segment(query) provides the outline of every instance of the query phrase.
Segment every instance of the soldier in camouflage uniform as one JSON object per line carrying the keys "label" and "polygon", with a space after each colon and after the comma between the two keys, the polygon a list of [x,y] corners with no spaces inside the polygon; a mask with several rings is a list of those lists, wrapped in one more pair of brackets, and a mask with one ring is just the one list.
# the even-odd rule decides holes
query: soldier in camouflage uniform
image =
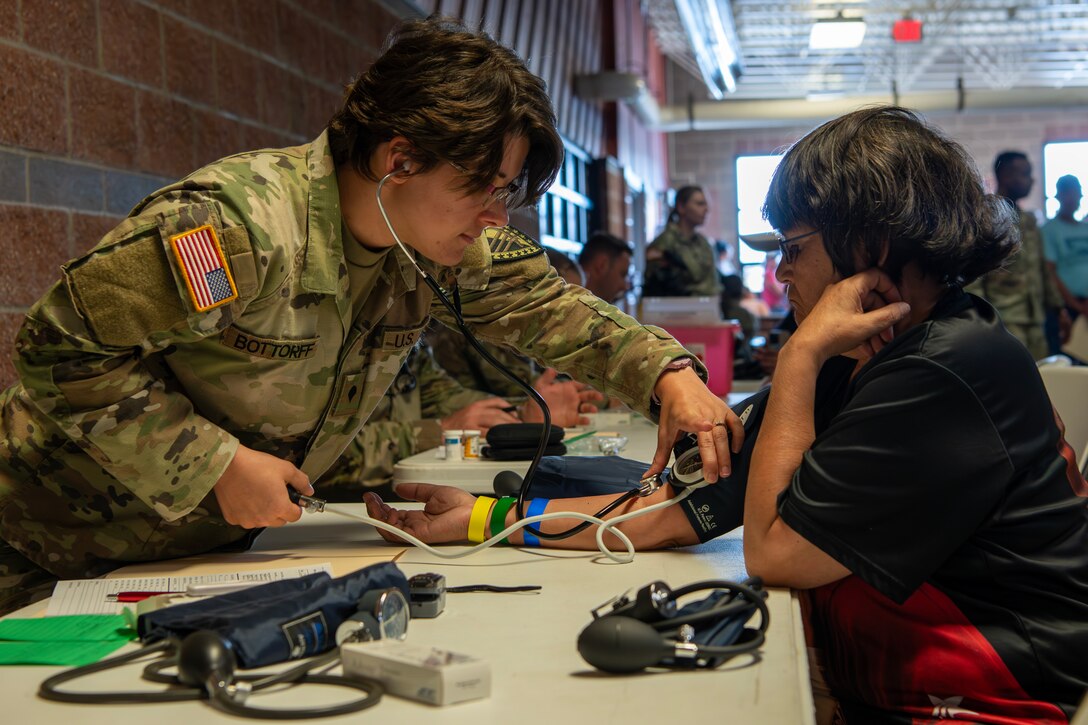
{"label": "soldier in camouflage uniform", "polygon": [[361,488],[384,486],[392,482],[393,466],[402,459],[442,443],[443,418],[469,405],[483,401],[495,401],[501,422],[518,422],[517,416],[502,410],[510,404],[486,393],[465,388],[437,365],[426,345],[417,345],[409,353],[401,370],[360,431],[335,464],[323,475],[316,485],[323,498],[331,500],[358,500]]}
{"label": "soldier in camouflage uniform", "polygon": [[[543,422],[536,403],[520,404],[464,387],[437,364],[427,344],[419,344],[411,351],[396,378],[359,433],[334,465],[315,484],[324,499],[359,501],[364,488],[387,487],[392,483],[394,464],[405,458],[441,444],[443,429],[478,429],[484,436],[490,427],[506,423]],[[570,426],[589,422],[578,415],[578,408],[601,398],[600,394],[573,381],[555,383],[547,381],[535,387],[548,403],[554,425]]]}
{"label": "soldier in camouflage uniform", "polygon": [[1018,201],[1029,195],[1033,184],[1032,167],[1024,153],[1009,151],[998,155],[994,163],[994,172],[997,182],[996,192],[1018,208],[1021,239],[1021,251],[1003,268],[993,271],[968,286],[967,290],[986,299],[997,309],[1006,328],[1024,344],[1037,361],[1049,354],[1044,325],[1048,310],[1058,315],[1066,338],[1070,322],[1057,287],[1045,263],[1041,233],[1034,215],[1019,209]]}
{"label": "soldier in camouflage uniform", "polygon": [[675,204],[669,215],[666,229],[647,247],[643,296],[709,296],[717,299],[721,291],[715,252],[706,238],[694,230],[704,222],[708,209],[706,198],[701,188],[696,186],[686,186],[677,191]]}
{"label": "soldier in camouflage uniform", "polygon": [[[423,336],[431,348],[438,364],[463,386],[504,397],[517,397],[526,395],[522,387],[510,380],[466,343],[460,332],[433,321]],[[485,349],[505,367],[522,380],[532,384],[542,372],[541,368],[530,359],[504,346],[494,345],[485,345]]]}
{"label": "soldier in camouflage uniform", "polygon": [[[262,528],[297,521],[302,511],[288,497],[287,486],[305,493],[345,450],[384,395],[432,314],[450,324],[453,316],[421,278],[411,259],[448,290],[458,288],[462,317],[484,340],[507,344],[647,411],[659,399],[660,445],[650,470],[662,470],[680,430],[698,432],[706,477],[714,481],[729,468],[728,425],[736,451],[744,429],[686,363],[690,355],[664,332],[637,322],[592,295],[571,293],[549,269],[538,244],[507,228],[507,204],[533,203],[553,182],[563,150],[544,85],[514,54],[486,37],[437,20],[404,25],[380,59],[349,88],[344,105],[317,140],[301,146],[239,154],[212,164],[147,197],[89,253],[63,266],[63,276],[29,312],[15,343],[19,383],[0,395],[0,611],[47,592],[49,579],[98,576],[125,563],[169,558],[246,545]],[[395,246],[394,228],[411,249]]]}
{"label": "soldier in camouflage uniform", "polygon": [[[461,334],[435,322],[425,333],[425,337],[439,365],[465,387],[488,392],[498,396],[519,398],[525,395],[524,389],[483,358],[475,349],[466,343]],[[536,386],[538,376],[544,372],[530,359],[510,348],[485,343],[484,348],[501,364],[521,380]],[[581,268],[569,257],[555,249],[544,247],[549,262],[563,280],[570,284],[585,286]]]}

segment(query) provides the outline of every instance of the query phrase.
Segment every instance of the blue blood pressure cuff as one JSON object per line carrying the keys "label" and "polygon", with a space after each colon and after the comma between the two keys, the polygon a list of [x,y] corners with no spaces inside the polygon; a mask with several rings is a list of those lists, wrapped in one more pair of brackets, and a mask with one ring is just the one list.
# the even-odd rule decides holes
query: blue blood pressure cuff
{"label": "blue blood pressure cuff", "polygon": [[545,456],[541,460],[531,482],[530,491],[532,497],[550,499],[588,496],[621,494],[640,487],[642,478],[650,464],[614,456]]}
{"label": "blue blood pressure cuff", "polygon": [[694,490],[679,504],[700,540],[704,542],[726,533],[742,525],[746,487],[752,455],[764,416],[770,392],[769,386],[733,407],[733,412],[743,421],[745,436],[741,451],[731,456],[731,475],[712,484]]}
{"label": "blue blood pressure cuff", "polygon": [[339,578],[333,578],[323,572],[298,578],[275,581],[191,603],[164,608],[140,616],[136,625],[141,641],[146,644],[172,637],[181,639],[198,630],[211,630],[230,643],[240,667],[247,669],[314,655],[336,646],[335,634],[339,625],[357,612],[361,598],[366,591],[398,588],[407,600],[409,593],[407,578],[395,564],[387,562],[370,566]]}

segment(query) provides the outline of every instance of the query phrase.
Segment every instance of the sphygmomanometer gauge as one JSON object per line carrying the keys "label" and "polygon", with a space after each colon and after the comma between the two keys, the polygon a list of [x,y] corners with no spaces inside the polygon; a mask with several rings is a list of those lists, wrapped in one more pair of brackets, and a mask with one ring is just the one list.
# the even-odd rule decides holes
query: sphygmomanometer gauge
{"label": "sphygmomanometer gauge", "polygon": [[408,625],[410,617],[408,600],[398,588],[388,588],[368,591],[360,598],[358,611],[354,615],[339,626],[336,633],[336,640],[338,645],[348,642],[358,642],[382,639],[391,639],[402,640],[406,638]]}

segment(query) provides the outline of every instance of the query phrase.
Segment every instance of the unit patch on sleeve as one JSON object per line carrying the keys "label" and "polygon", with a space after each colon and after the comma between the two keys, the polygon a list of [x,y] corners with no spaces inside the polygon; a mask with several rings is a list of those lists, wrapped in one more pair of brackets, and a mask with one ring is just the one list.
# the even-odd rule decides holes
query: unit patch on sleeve
{"label": "unit patch on sleeve", "polygon": [[493,262],[501,262],[522,259],[545,253],[543,249],[535,240],[518,230],[510,226],[498,228],[494,227],[486,229],[486,236]]}
{"label": "unit patch on sleeve", "polygon": [[238,297],[236,285],[227,264],[219,241],[212,226],[206,225],[194,230],[172,236],[170,242],[185,280],[192,301],[197,311],[203,312],[233,301]]}

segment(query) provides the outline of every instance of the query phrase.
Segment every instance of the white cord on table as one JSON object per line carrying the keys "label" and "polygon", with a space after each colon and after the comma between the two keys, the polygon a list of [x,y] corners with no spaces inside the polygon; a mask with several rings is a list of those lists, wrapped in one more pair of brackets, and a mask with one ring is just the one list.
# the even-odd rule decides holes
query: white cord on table
{"label": "white cord on table", "polygon": [[[325,505],[324,511],[360,521],[386,531],[440,558],[457,559],[474,554],[497,544],[511,534],[527,526],[549,520],[572,518],[597,525],[596,540],[599,551],[615,563],[629,563],[633,561],[635,552],[632,542],[617,526],[624,522],[680,502],[703,484],[686,488],[673,498],[647,507],[606,520],[581,512],[559,511],[520,519],[489,539],[466,550],[450,552],[435,548],[402,530],[377,519],[343,510],[333,505]],[[603,539],[606,530],[619,539],[627,551],[626,556],[617,555],[608,548]]]}

